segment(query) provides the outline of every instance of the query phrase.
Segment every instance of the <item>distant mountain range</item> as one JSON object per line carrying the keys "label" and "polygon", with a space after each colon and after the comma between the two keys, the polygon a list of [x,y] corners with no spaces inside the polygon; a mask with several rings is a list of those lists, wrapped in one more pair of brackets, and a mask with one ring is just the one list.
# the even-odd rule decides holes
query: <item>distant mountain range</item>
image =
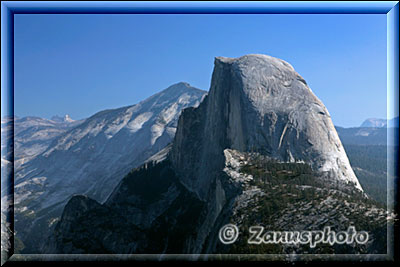
{"label": "distant mountain range", "polygon": [[67,114],[63,117],[59,117],[61,116],[56,115],[51,118],[51,120],[56,122],[67,123],[74,122],[74,120]]}
{"label": "distant mountain range", "polygon": [[[71,119],[67,120],[53,120],[37,117],[26,117],[20,118],[16,117],[13,121],[11,118],[3,118],[1,121],[1,131],[2,137],[7,137],[11,130],[14,122],[14,158],[16,166],[25,162],[33,158],[44,151],[49,146],[53,139],[68,130],[82,123],[84,121],[82,120],[75,121]],[[12,151],[7,146],[7,138],[1,138],[1,147],[2,155],[4,156]],[[2,156],[2,163],[4,163],[4,159]]]}
{"label": "distant mountain range", "polygon": [[[161,260],[165,254],[193,254],[192,259],[206,259],[214,254],[282,254],[280,260],[288,254],[342,254],[386,254],[388,218],[395,218],[392,213],[388,214],[382,204],[368,197],[369,191],[362,187],[354,172],[338,134],[324,105],[313,93],[303,78],[285,61],[265,55],[248,55],[238,58],[215,57],[210,91],[198,107],[185,108],[180,116],[173,143],[151,158],[158,159],[131,170],[121,181],[103,203],[85,195],[75,195],[67,202],[61,217],[44,249],[45,253],[78,254],[158,254]],[[247,242],[249,226],[263,226],[268,231],[306,231],[321,230],[327,225],[336,231],[346,231],[349,226],[368,231],[369,235],[368,243],[360,243],[310,246],[299,244],[292,244],[288,241],[282,243],[254,245]],[[240,234],[234,244],[227,245],[225,237],[236,231],[231,228],[223,231],[228,224],[233,224]],[[371,132],[346,132],[349,136],[366,137],[372,136]],[[110,167],[113,162],[104,162]]]}
{"label": "distant mountain range", "polygon": [[377,128],[384,127],[390,127],[388,128],[397,127],[398,129],[399,125],[399,117],[396,117],[389,120],[385,119],[370,118],[365,120],[361,125],[360,127],[379,127]]}
{"label": "distant mountain range", "polygon": [[[164,159],[170,148],[166,146],[174,139],[179,116],[182,110],[189,107],[197,107],[202,101],[207,92],[195,88],[186,83],[178,83],[151,97],[135,105],[111,110],[106,110],[99,112],[87,119],[76,121],[67,116],[53,116],[50,120],[37,117],[14,118],[15,166],[16,239],[17,249],[26,253],[38,253],[43,244],[36,240],[42,240],[52,230],[59,220],[63,207],[73,194],[85,194],[101,203],[105,201],[111,192],[130,170],[152,159]],[[376,119],[368,119],[360,127],[346,128],[335,126],[336,130],[349,158],[351,165],[365,192],[382,203],[386,203],[386,120]],[[1,122],[2,137],[10,131],[13,120],[5,117]],[[7,147],[6,139],[2,138],[2,168],[10,163],[3,156],[11,149]],[[398,117],[388,122],[389,127],[398,125]]]}
{"label": "distant mountain range", "polygon": [[[17,247],[25,253],[37,253],[41,245],[40,241],[47,235],[58,220],[64,206],[70,197],[75,194],[85,194],[101,202],[105,200],[117,184],[131,169],[136,167],[168,145],[174,137],[180,112],[185,108],[199,105],[206,92],[193,87],[186,83],[177,83],[135,105],[114,109],[101,111],[83,121],[73,121],[68,115],[64,117],[54,117],[50,120],[34,117],[27,117],[15,120],[15,152],[17,163],[15,170],[15,224]],[[4,120],[4,126],[2,120],[2,131],[13,122]],[[2,158],[2,166],[7,163]]]}

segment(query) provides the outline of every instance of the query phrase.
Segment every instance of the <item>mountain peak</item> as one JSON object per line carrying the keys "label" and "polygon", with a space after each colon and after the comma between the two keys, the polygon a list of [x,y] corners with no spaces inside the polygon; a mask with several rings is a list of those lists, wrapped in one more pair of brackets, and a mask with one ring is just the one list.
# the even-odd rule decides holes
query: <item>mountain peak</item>
{"label": "mountain peak", "polygon": [[[123,253],[167,253],[206,254],[242,252],[249,247],[244,236],[234,245],[230,247],[220,243],[217,234],[227,222],[243,230],[247,225],[264,225],[266,221],[269,229],[305,230],[320,229],[328,222],[335,229],[345,228],[347,224],[364,227],[369,215],[384,221],[387,216],[383,209],[379,210],[372,205],[367,207],[361,186],[353,172],[326,108],[294,70],[277,59],[260,55],[251,55],[236,59],[216,58],[210,91],[199,106],[184,108],[181,114],[173,143],[149,159],[145,164],[129,173],[118,185],[103,204],[96,203],[85,198],[76,199],[68,204],[49,244],[47,253],[81,253],[83,248],[74,244],[84,244],[84,253],[102,252]],[[283,247],[272,248],[274,252],[304,253],[306,248],[289,245],[285,251]],[[374,231],[370,236],[382,235],[383,223],[375,221],[367,226]],[[82,206],[93,206],[81,216],[78,211]],[[109,236],[106,226],[110,224],[117,235]],[[163,98],[163,91],[156,97]],[[87,240],[97,240],[87,244]],[[373,243],[372,249],[379,247]],[[70,240],[76,240],[72,246]]]}
{"label": "mountain peak", "polygon": [[217,57],[215,58],[215,62],[220,63],[224,63],[228,64],[237,63],[248,65],[252,65],[257,64],[258,66],[267,65],[273,66],[279,69],[286,68],[290,70],[290,71],[294,71],[294,68],[287,62],[281,59],[273,57],[268,55],[260,54],[249,54],[237,58],[221,57]]}
{"label": "mountain peak", "polygon": [[192,87],[189,83],[185,82],[178,82],[178,83],[171,85],[173,86],[177,86],[177,85],[181,86]]}
{"label": "mountain peak", "polygon": [[388,124],[387,123],[386,119],[371,118],[367,118],[360,126],[361,127],[384,127]]}
{"label": "mountain peak", "polygon": [[388,120],[387,119],[371,118],[366,119],[361,125],[360,127],[369,128],[367,127],[380,128],[385,128],[383,127],[394,128],[392,127],[398,128],[399,126],[399,118],[398,116]]}
{"label": "mountain peak", "polygon": [[357,189],[362,189],[353,171],[330,117],[329,113],[324,105],[312,92],[305,81],[293,68],[290,64],[280,59],[265,55],[248,55],[237,58],[216,57],[210,90],[208,95],[198,108],[185,110],[180,117],[171,156],[175,169],[181,171],[182,182],[190,190],[197,193],[201,199],[206,198],[210,186],[213,182],[213,178],[208,174],[222,168],[225,162],[223,150],[229,148],[244,152],[256,152],[284,162],[294,162],[303,161],[309,164],[327,180],[343,182],[347,184],[354,184]]}
{"label": "mountain peak", "polygon": [[189,90],[194,90],[203,93],[206,91],[197,88],[193,86],[186,82],[179,82],[174,84],[173,84],[167,88],[162,91],[161,93],[181,93],[186,92]]}
{"label": "mountain peak", "polygon": [[[38,239],[31,236],[44,236],[51,228],[47,222],[58,218],[68,198],[73,194],[84,194],[101,202],[105,200],[123,177],[134,167],[140,166],[148,158],[157,153],[171,142],[174,136],[179,115],[182,110],[199,104],[205,92],[196,90],[184,83],[180,83],[169,87],[170,92],[162,91],[134,105],[101,111],[88,118],[83,122],[65,123],[73,120],[69,115],[52,117],[50,126],[54,128],[66,129],[47,144],[37,157],[24,163],[24,168],[16,170],[16,174],[19,178],[16,188],[16,193],[19,197],[15,199],[16,205],[23,206],[36,214],[50,207],[53,212],[44,214],[39,220],[30,224],[28,229],[25,219],[30,219],[17,211],[19,224],[16,228],[25,246],[25,251],[37,250],[40,246],[38,242],[31,242]],[[87,198],[74,198],[79,201],[70,203],[71,208],[76,208],[82,210],[81,205],[91,207]],[[36,181],[39,177],[44,187],[38,187]],[[41,134],[41,136],[48,138],[49,134]],[[158,154],[156,158],[163,158],[162,154]],[[36,185],[32,190],[32,183]],[[17,147],[17,151],[22,150]]]}
{"label": "mountain peak", "polygon": [[[288,113],[299,100],[305,100],[317,103],[322,106],[321,102],[311,91],[306,82],[294,69],[290,64],[283,60],[266,55],[255,54],[251,54],[236,58],[217,57],[215,61],[215,67],[214,72],[216,76],[229,74],[230,78],[230,83],[237,83],[237,86],[225,86],[226,91],[235,88],[239,91],[261,115],[265,114],[269,110],[278,110],[285,109]],[[215,87],[219,90],[223,87]],[[277,101],[269,101],[273,98]],[[211,87],[210,95],[213,89]]]}
{"label": "mountain peak", "polygon": [[65,115],[63,116],[65,117],[63,117],[56,115],[52,117],[51,118],[52,121],[60,123],[68,123],[76,121],[74,120],[67,114]]}
{"label": "mountain peak", "polygon": [[67,113],[64,117],[64,122],[73,122],[74,121]]}

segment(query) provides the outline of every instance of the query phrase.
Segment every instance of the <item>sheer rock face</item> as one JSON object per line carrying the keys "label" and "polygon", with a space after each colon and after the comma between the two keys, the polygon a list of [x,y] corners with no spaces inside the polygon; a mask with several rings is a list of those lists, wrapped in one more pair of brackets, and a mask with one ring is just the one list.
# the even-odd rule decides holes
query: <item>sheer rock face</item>
{"label": "sheer rock face", "polygon": [[282,161],[291,162],[305,162],[311,164],[312,168],[320,173],[322,178],[331,180],[335,183],[349,184],[362,191],[361,186],[350,165],[344,149],[325,106],[312,92],[302,77],[296,73],[291,65],[282,60],[264,55],[249,55],[237,58],[216,57],[211,87],[208,95],[198,108],[185,109],[180,117],[174,142],[170,157],[175,168],[181,177],[181,182],[190,190],[196,193],[200,199],[206,199],[214,190],[209,190],[217,176],[218,170],[223,169],[225,161],[223,152],[226,147],[240,151],[255,151]]}
{"label": "sheer rock face", "polygon": [[[197,108],[188,107],[180,115],[174,143],[147,160],[147,164],[131,172],[122,180],[103,204],[96,204],[86,198],[76,196],[67,205],[47,248],[47,253],[92,253],[199,254],[217,253],[228,254],[227,246],[222,246],[218,238],[219,229],[228,222],[242,224],[241,218],[254,216],[257,220],[250,220],[248,225],[259,225],[272,215],[277,218],[271,226],[272,231],[301,220],[300,227],[307,227],[310,222],[320,222],[328,216],[327,209],[338,215],[330,224],[344,227],[341,214],[349,209],[342,207],[339,212],[336,208],[340,203],[347,205],[351,198],[356,202],[365,202],[364,197],[356,198],[355,192],[362,189],[350,165],[327,110],[311,91],[302,78],[285,61],[262,55],[249,55],[236,59],[216,58],[211,88],[208,94]],[[309,163],[314,170],[303,179],[322,179],[322,183],[312,181],[308,184],[290,184],[301,197],[304,190],[309,190],[309,196],[305,193],[300,203],[297,195],[289,194],[287,187],[291,180],[289,174],[272,184],[274,175],[266,175],[263,182],[256,180],[257,170],[252,170],[258,163],[258,155],[263,157],[263,164],[277,161]],[[336,187],[341,194],[348,194],[347,200],[338,197],[336,206],[320,199],[337,197],[327,192],[339,184],[349,185],[344,188]],[[322,204],[313,213],[316,217],[309,216],[308,211],[299,209],[314,200],[314,194]],[[283,204],[259,213],[257,208],[273,201]],[[370,222],[362,211],[356,216],[360,222]],[[88,212],[80,213],[81,206],[89,206]],[[359,210],[359,206],[350,209],[349,215]],[[290,202],[289,195],[294,197]]]}

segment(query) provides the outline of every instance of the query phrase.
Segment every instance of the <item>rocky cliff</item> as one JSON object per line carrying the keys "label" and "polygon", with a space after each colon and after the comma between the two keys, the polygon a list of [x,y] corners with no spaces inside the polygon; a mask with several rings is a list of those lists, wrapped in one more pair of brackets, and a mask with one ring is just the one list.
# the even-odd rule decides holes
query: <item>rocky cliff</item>
{"label": "rocky cliff", "polygon": [[[149,163],[133,171],[123,179],[104,204],[93,204],[92,200],[76,196],[67,205],[55,232],[47,246],[47,251],[65,253],[126,253],[206,253],[253,252],[245,244],[241,247],[224,246],[218,242],[218,231],[225,223],[232,222],[243,230],[249,225],[269,223],[270,227],[288,227],[282,230],[317,229],[331,218],[330,225],[339,229],[351,224],[369,221],[367,211],[372,210],[376,219],[368,226],[375,234],[385,228],[386,212],[366,198],[348,160],[326,108],[289,64],[279,59],[263,55],[248,55],[236,59],[216,58],[210,91],[198,108],[185,108],[181,114],[173,144],[154,158],[155,163]],[[368,246],[332,249],[337,252],[360,253],[377,251],[379,240],[374,238]],[[81,206],[90,206],[94,207],[85,212],[78,212]],[[311,205],[312,216],[308,216],[311,209],[300,209],[299,205]],[[288,247],[278,247],[279,253],[288,253]],[[109,213],[120,222],[111,224]],[[96,240],[94,244],[86,245],[85,240]],[[301,252],[304,248],[290,248],[295,252]],[[273,253],[274,250],[266,249],[263,253]],[[121,242],[116,233],[124,237]],[[269,221],[274,215],[276,220]],[[289,223],[298,221],[303,223]],[[323,249],[318,252],[327,252]]]}
{"label": "rocky cliff", "polygon": [[191,191],[196,192],[203,200],[206,196],[213,177],[208,174],[210,170],[221,169],[224,162],[222,151],[227,147],[241,151],[256,151],[283,161],[294,162],[303,161],[309,164],[323,176],[333,182],[342,182],[346,184],[353,184],[358,190],[362,189],[350,165],[342,145],[326,108],[320,100],[315,96],[302,77],[285,61],[264,55],[248,55],[236,59],[219,57],[215,59],[215,66],[209,93],[198,109],[186,109],[180,118],[171,156],[172,162],[182,177],[182,181]]}

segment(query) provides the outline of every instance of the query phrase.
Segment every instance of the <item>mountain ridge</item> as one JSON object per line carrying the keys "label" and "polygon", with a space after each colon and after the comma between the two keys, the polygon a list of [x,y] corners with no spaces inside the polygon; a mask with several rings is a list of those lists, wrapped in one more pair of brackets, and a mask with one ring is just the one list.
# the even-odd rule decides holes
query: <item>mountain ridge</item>
{"label": "mountain ridge", "polygon": [[[225,246],[218,242],[218,231],[225,223],[234,223],[243,231],[246,226],[264,224],[276,214],[285,219],[271,222],[270,226],[279,228],[283,225],[289,225],[291,230],[304,230],[317,229],[328,221],[334,227],[340,229],[353,222],[362,228],[369,223],[375,237],[368,246],[318,248],[317,252],[323,254],[333,250],[339,253],[375,253],[385,249],[376,246],[383,234],[386,217],[386,212],[365,197],[352,170],[342,146],[325,107],[312,93],[303,79],[287,63],[267,56],[250,55],[235,59],[216,59],[210,91],[198,107],[184,109],[179,118],[177,131],[171,147],[154,157],[155,161],[146,163],[125,176],[103,204],[93,202],[89,199],[77,196],[71,199],[63,213],[63,220],[59,221],[47,247],[49,253],[142,253],[161,254],[240,253],[248,253],[259,249],[249,246],[239,247]],[[306,250],[312,253],[312,248],[277,246],[272,249],[263,247],[262,253],[291,253]],[[285,116],[287,110],[297,110],[297,93],[306,104],[302,116]],[[364,211],[373,208],[376,220],[370,221]],[[310,211],[296,206],[310,206],[316,200],[321,202]],[[285,99],[288,88],[300,89]],[[78,213],[82,206],[94,207],[83,213]],[[299,153],[303,149],[317,160]],[[342,179],[342,174],[352,174],[349,180]],[[110,221],[110,217],[101,215],[110,213],[117,221]],[[334,211],[331,222],[326,210]],[[274,114],[268,108],[268,100],[274,108]],[[299,224],[289,224],[298,221],[304,222]],[[335,162],[330,161],[329,156],[333,157]]]}
{"label": "mountain ridge", "polygon": [[398,128],[399,126],[399,118],[398,116],[391,119],[387,119],[371,118],[366,119],[359,127],[363,127],[365,128],[369,127],[378,128]]}
{"label": "mountain ridge", "polygon": [[16,232],[26,246],[25,251],[37,251],[39,246],[34,240],[38,238],[38,234],[46,234],[46,225],[51,229],[55,226],[63,207],[70,197],[75,194],[86,194],[100,202],[104,201],[123,176],[132,168],[142,163],[170,143],[174,135],[177,119],[182,109],[199,104],[205,92],[193,87],[186,83],[178,83],[167,88],[169,93],[162,91],[134,105],[98,112],[84,121],[76,127],[69,129],[52,140],[51,144],[39,155],[19,167],[15,174]]}

